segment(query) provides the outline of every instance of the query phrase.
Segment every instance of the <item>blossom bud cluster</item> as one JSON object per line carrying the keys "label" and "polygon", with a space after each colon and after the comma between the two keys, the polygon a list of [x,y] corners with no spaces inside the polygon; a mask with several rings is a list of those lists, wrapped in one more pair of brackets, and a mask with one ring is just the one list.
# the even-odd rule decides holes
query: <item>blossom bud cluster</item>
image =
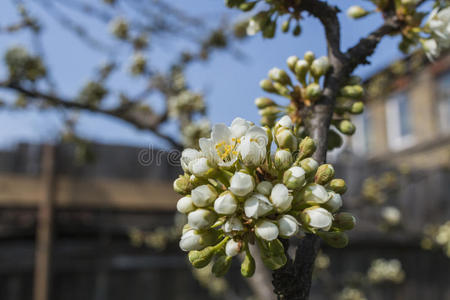
{"label": "blossom bud cluster", "polygon": [[[261,116],[261,124],[273,127],[277,118],[294,110],[299,109],[298,105],[305,106],[311,106],[320,98],[323,92],[322,79],[331,67],[327,57],[316,58],[313,52],[307,51],[302,60],[296,56],[290,56],[286,62],[289,69],[294,75],[299,84],[296,84],[287,72],[278,68],[273,68],[269,71],[267,79],[263,79],[260,83],[261,88],[268,93],[275,94],[289,99],[290,103],[286,106],[280,105],[270,98],[266,97],[260,97],[255,100],[255,104],[258,108]],[[352,75],[344,84],[341,88],[336,99],[335,112],[332,122],[333,128],[329,131],[328,144],[328,150],[340,147],[343,142],[341,136],[338,132],[345,135],[352,135],[356,129],[355,125],[350,120],[352,115],[361,114],[364,109],[364,104],[361,100],[364,94],[364,90],[361,84],[361,78]],[[307,135],[306,129],[302,127],[303,134]]]}
{"label": "blossom bud cluster", "polygon": [[[194,267],[201,268],[213,261],[212,272],[217,276],[223,276],[230,266],[232,257],[241,253],[244,257],[241,266],[242,275],[248,277],[254,274],[255,262],[247,245],[256,243],[260,250],[263,263],[270,269],[278,269],[286,263],[286,257],[281,239],[286,239],[308,233],[317,234],[326,242],[335,247],[343,247],[349,242],[344,231],[352,229],[356,220],[350,213],[338,212],[343,203],[341,195],[346,191],[345,182],[341,179],[334,178],[335,172],[331,164],[320,164],[311,157],[315,150],[315,143],[309,136],[301,139],[296,136],[292,120],[287,116],[283,116],[272,129],[260,127],[244,119],[237,118],[228,126],[219,123],[213,127],[210,137],[199,139],[200,151],[188,148],[183,151],[180,163],[185,173],[174,181],[174,190],[184,196],[177,202],[177,211],[187,215],[187,223],[184,227],[179,247],[185,251],[189,251],[189,259]],[[272,154],[272,142],[277,146]]]}
{"label": "blossom bud cluster", "polygon": [[14,81],[20,81],[24,80],[35,81],[45,76],[46,74],[46,69],[40,57],[31,54],[24,48],[20,46],[16,46],[11,48],[6,51],[4,59],[8,67],[9,74],[9,78]]}

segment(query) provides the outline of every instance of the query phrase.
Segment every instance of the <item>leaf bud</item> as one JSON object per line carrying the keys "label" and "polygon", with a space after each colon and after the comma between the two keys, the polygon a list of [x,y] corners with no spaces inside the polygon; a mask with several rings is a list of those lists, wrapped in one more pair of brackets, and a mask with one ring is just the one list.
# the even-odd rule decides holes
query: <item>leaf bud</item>
{"label": "leaf bud", "polygon": [[256,267],[254,258],[251,255],[250,251],[246,251],[245,257],[241,265],[241,274],[245,277],[252,277],[255,271],[255,267]]}

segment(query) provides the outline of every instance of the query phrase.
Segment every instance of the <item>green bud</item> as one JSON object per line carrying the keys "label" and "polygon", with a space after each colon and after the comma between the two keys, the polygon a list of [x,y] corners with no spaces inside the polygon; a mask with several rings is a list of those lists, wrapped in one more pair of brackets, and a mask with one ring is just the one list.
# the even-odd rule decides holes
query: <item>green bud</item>
{"label": "green bud", "polygon": [[364,89],[359,85],[349,85],[341,88],[340,93],[343,97],[348,97],[354,99],[358,99],[362,97],[364,93]]}
{"label": "green bud", "polygon": [[272,270],[276,270],[280,268],[285,265],[287,261],[287,257],[285,256],[283,244],[277,239],[270,241],[265,241],[261,239],[257,238],[257,242],[260,250],[261,258],[265,266]]}
{"label": "green bud", "polygon": [[272,68],[269,72],[268,74],[269,78],[276,82],[278,82],[284,86],[287,85],[291,85],[292,83],[290,78],[287,73],[283,70],[278,68]]}
{"label": "green bud", "polygon": [[260,81],[260,87],[265,91],[271,93],[276,93],[277,91],[273,85],[273,82],[271,80],[267,79],[264,79]]}
{"label": "green bud", "polygon": [[276,91],[276,93],[282,96],[286,97],[290,97],[290,93],[289,89],[280,83],[278,82],[274,82],[273,85]]}
{"label": "green bud", "polygon": [[356,101],[358,102],[353,103],[350,109],[350,113],[355,114],[359,114],[363,113],[364,109],[364,103],[360,101]]}
{"label": "green bud", "polygon": [[286,62],[289,68],[292,72],[295,72],[296,63],[300,60],[299,59],[297,56],[292,56],[288,57]]}
{"label": "green bud", "polygon": [[251,2],[243,3],[239,5],[239,9],[245,12],[249,11],[253,9],[257,2],[258,1],[253,1],[255,2]]}
{"label": "green bud", "polygon": [[298,60],[295,66],[295,73],[300,82],[305,85],[306,83],[306,75],[309,70],[309,65],[307,61],[305,60]]}
{"label": "green bud", "polygon": [[288,149],[292,152],[296,151],[298,143],[297,139],[291,130],[286,128],[279,128],[276,133],[275,138],[277,145],[282,149]]}
{"label": "green bud", "polygon": [[340,194],[344,194],[346,192],[347,188],[345,181],[342,179],[334,179],[329,183],[328,188],[335,192]]}
{"label": "green bud", "polygon": [[283,183],[288,189],[297,190],[301,188],[302,188],[305,183],[306,179],[306,172],[302,168],[297,166],[293,166],[284,172],[283,177]]}
{"label": "green bud", "polygon": [[269,106],[276,106],[276,103],[272,100],[269,98],[263,97],[259,97],[255,99],[255,104],[257,107],[257,108],[261,109],[265,108]]}
{"label": "green bud", "polygon": [[260,121],[261,125],[264,126],[273,127],[275,125],[276,117],[275,115],[269,115],[267,116],[263,116]]}
{"label": "green bud", "polygon": [[285,21],[282,24],[281,28],[282,32],[286,33],[287,32],[289,31],[290,26],[290,22],[291,20],[289,19]]}
{"label": "green bud", "polygon": [[190,251],[188,255],[189,260],[193,267],[197,268],[201,268],[205,267],[209,264],[213,257],[216,252],[215,248],[210,246],[199,251],[195,250]]}
{"label": "green bud", "polygon": [[233,257],[222,255],[218,257],[217,257],[212,268],[212,274],[213,272],[216,277],[223,277],[228,271],[231,265],[232,258]]}
{"label": "green bud", "polygon": [[275,36],[276,28],[276,22],[274,21],[270,21],[264,26],[263,31],[263,37],[266,38],[273,38]]}
{"label": "green bud", "polygon": [[348,120],[341,120],[337,125],[338,130],[342,133],[346,135],[353,135],[356,129],[355,125],[350,121]]}
{"label": "green bud", "polygon": [[304,159],[304,158],[312,156],[316,149],[316,146],[314,140],[309,137],[306,137],[300,142],[299,147],[299,151],[298,158],[296,159],[300,160]]}
{"label": "green bud", "polygon": [[333,149],[341,147],[343,143],[342,137],[335,131],[331,129],[328,132],[327,145],[327,149],[331,151]]}
{"label": "green bud", "polygon": [[332,232],[318,231],[317,233],[322,239],[324,241],[329,245],[332,247],[337,248],[343,248],[347,246],[348,242],[348,236],[343,232]]}
{"label": "green bud", "polygon": [[317,161],[312,158],[308,157],[300,161],[300,165],[305,171],[307,175],[308,176],[309,176],[316,173],[317,170],[319,165]]}
{"label": "green bud", "polygon": [[317,79],[322,76],[326,74],[330,67],[330,64],[328,58],[325,56],[319,58],[314,60],[311,65],[311,74]]}
{"label": "green bud", "polygon": [[300,35],[302,30],[301,31],[301,27],[300,24],[298,24],[294,27],[293,34],[294,36],[298,36]]}
{"label": "green bud", "polygon": [[275,154],[274,157],[274,164],[277,169],[278,170],[282,171],[287,169],[291,166],[293,162],[293,158],[291,152],[288,150],[282,149],[278,149]]}
{"label": "green bud", "polygon": [[320,166],[319,167],[315,176],[315,183],[319,184],[324,185],[331,181],[333,179],[335,172],[333,166],[330,164],[324,164]]}
{"label": "green bud", "polygon": [[353,104],[353,100],[350,99],[345,97],[337,97],[336,99],[335,108],[334,108],[336,113],[341,114],[342,114],[350,110]]}
{"label": "green bud", "polygon": [[370,12],[359,6],[355,5],[353,6],[351,6],[347,11],[348,18],[349,17],[354,19],[358,19],[368,15]]}
{"label": "green bud", "polygon": [[264,108],[258,111],[261,116],[265,116],[270,117],[275,116],[281,112],[281,110],[276,106],[269,106]]}
{"label": "green bud", "polygon": [[182,195],[185,195],[189,193],[191,189],[190,188],[190,182],[189,175],[185,174],[186,175],[180,175],[179,178],[176,179],[173,184],[174,191]]}
{"label": "green bud", "polygon": [[350,213],[346,212],[342,212],[335,215],[333,223],[333,226],[338,228],[341,230],[349,230],[353,229],[356,223],[356,218]]}
{"label": "green bud", "polygon": [[318,99],[320,97],[321,93],[321,89],[318,83],[312,83],[308,85],[306,89],[306,95],[307,99],[313,100],[313,101]]}
{"label": "green bud", "polygon": [[315,58],[315,54],[311,51],[307,51],[304,55],[304,57],[305,61],[306,61],[311,65]]}
{"label": "green bud", "polygon": [[246,251],[246,254],[244,259],[241,265],[241,274],[245,277],[252,277],[255,271],[255,261],[253,257],[251,255],[250,251]]}

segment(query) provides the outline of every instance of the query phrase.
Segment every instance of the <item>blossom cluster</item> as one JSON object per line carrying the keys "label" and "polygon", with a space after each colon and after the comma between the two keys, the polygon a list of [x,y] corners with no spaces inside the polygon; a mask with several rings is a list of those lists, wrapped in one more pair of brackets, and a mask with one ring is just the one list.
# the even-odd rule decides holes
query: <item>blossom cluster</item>
{"label": "blossom cluster", "polygon": [[[229,127],[224,124],[216,124],[212,129],[211,137],[199,139],[200,151],[188,148],[183,151],[180,163],[185,173],[174,181],[174,190],[184,196],[177,202],[177,211],[187,215],[187,223],[184,227],[179,247],[185,251],[189,251],[189,259],[193,266],[199,268],[205,267],[214,259],[212,271],[216,276],[222,276],[228,271],[232,258],[240,253],[244,255],[241,270],[242,275],[248,277],[254,274],[255,264],[248,245],[256,243],[260,250],[263,263],[271,269],[278,269],[286,263],[285,251],[281,239],[287,239],[295,236],[300,237],[306,233],[317,234],[326,242],[335,247],[345,247],[349,239],[343,231],[352,229],[356,220],[350,213],[338,212],[342,204],[341,194],[345,193],[346,187],[344,180],[334,178],[334,170],[331,164],[320,164],[311,157],[315,150],[315,142],[309,137],[299,138],[298,133],[290,117],[284,115],[273,128],[261,127],[241,118],[236,118]],[[277,151],[271,152],[273,142]]]}
{"label": "blossom cluster", "polygon": [[[284,69],[272,68],[268,73],[268,78],[262,80],[260,83],[261,88],[268,93],[279,95],[290,100],[287,105],[282,105],[267,97],[260,97],[255,99],[255,103],[259,110],[260,115],[262,116],[261,123],[263,125],[273,126],[275,120],[282,115],[297,111],[312,105],[320,98],[323,93],[323,80],[321,80],[327,73],[330,68],[329,59],[325,56],[317,58],[313,52],[307,51],[302,59],[296,56],[292,56],[288,57],[286,62],[289,69],[298,81],[297,84]],[[339,133],[346,135],[353,135],[357,127],[351,122],[351,115],[360,114],[364,111],[364,103],[360,100],[363,96],[364,90],[362,86],[361,78],[357,76],[351,76],[343,85],[340,89],[336,101],[332,123],[332,127],[329,131],[328,146],[329,150],[340,147],[343,141]],[[302,127],[303,135],[307,135],[306,129]],[[298,123],[302,126],[301,120],[293,120]]]}

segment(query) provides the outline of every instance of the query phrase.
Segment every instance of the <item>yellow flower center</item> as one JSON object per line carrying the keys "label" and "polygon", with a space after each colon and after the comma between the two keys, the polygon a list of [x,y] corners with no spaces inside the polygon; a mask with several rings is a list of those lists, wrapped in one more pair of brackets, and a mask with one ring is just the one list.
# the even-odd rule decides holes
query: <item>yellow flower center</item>
{"label": "yellow flower center", "polygon": [[234,156],[238,154],[236,150],[235,151],[237,144],[241,143],[240,142],[240,139],[233,138],[232,140],[234,143],[233,145],[229,144],[228,144],[224,141],[220,142],[215,145],[216,151],[219,157],[224,161],[231,161],[233,157]]}

